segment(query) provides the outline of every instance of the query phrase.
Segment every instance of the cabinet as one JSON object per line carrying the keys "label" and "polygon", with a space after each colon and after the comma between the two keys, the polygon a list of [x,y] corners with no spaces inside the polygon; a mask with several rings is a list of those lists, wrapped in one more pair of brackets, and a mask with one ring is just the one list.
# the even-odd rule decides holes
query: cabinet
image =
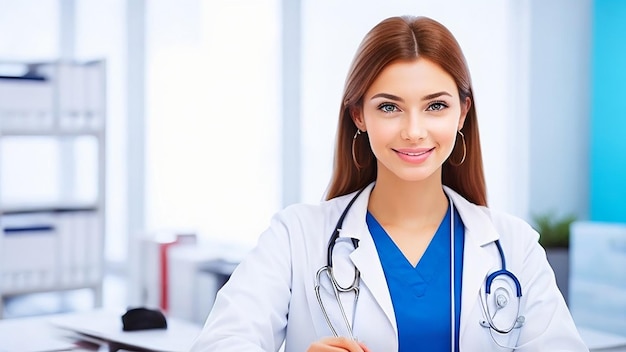
{"label": "cabinet", "polygon": [[106,67],[104,59],[87,62],[50,62],[28,63],[0,62],[0,318],[5,297],[18,294],[88,288],[93,289],[95,306],[101,306],[104,262],[106,143]]}

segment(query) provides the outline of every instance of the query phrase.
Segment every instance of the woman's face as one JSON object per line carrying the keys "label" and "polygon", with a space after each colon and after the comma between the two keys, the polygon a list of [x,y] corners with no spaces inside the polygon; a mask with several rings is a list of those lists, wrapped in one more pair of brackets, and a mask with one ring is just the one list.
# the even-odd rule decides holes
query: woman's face
{"label": "woman's face", "polygon": [[465,117],[470,105],[469,97],[461,105],[457,87],[452,77],[436,64],[427,59],[419,58],[411,61],[397,61],[390,64],[382,71],[364,95],[362,109],[353,112],[353,120],[359,129],[366,130],[372,150],[377,159],[378,169],[377,179],[392,177],[407,181],[421,181],[436,177],[441,178],[441,166],[452,152],[458,131],[463,125]]}

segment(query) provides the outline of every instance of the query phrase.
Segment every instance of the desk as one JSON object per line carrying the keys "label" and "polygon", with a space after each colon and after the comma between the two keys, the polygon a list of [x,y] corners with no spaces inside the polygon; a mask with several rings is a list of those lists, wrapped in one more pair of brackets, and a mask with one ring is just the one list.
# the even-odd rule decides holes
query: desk
{"label": "desk", "polygon": [[626,337],[621,336],[592,329],[580,327],[578,329],[581,336],[590,349],[591,352],[626,352]]}
{"label": "desk", "polygon": [[[151,351],[180,352],[189,350],[193,342],[201,330],[201,326],[173,318],[167,317],[168,326],[167,330],[149,330],[129,332],[122,331],[121,316],[124,312],[116,312],[104,310],[54,315],[0,320],[0,352],[42,352],[65,351],[79,352],[86,351]],[[579,327],[582,338],[591,346],[591,351],[614,352],[626,352],[626,338]],[[82,340],[96,343],[78,343]]]}
{"label": "desk", "polygon": [[45,316],[0,320],[0,352],[37,352],[60,351],[165,351],[169,352],[188,351],[196,337],[200,332],[201,326],[172,318],[167,318],[168,328],[127,332],[122,331],[121,317],[124,312],[119,312],[104,310],[91,311]]}

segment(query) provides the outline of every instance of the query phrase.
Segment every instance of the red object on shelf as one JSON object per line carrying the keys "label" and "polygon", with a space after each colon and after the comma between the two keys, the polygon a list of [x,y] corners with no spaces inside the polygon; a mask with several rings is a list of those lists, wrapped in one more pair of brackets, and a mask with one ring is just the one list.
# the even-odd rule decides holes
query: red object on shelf
{"label": "red object on shelf", "polygon": [[173,245],[177,244],[178,238],[174,242],[164,243],[160,244],[159,248],[160,278],[160,308],[164,311],[168,311],[168,274],[168,249]]}
{"label": "red object on shelf", "polygon": [[192,234],[178,234],[170,241],[158,243],[158,254],[159,286],[159,308],[166,312],[168,311],[169,305],[169,297],[168,293],[169,277],[168,262],[169,264],[168,256],[169,248],[176,245],[183,244],[196,244],[196,236]]}

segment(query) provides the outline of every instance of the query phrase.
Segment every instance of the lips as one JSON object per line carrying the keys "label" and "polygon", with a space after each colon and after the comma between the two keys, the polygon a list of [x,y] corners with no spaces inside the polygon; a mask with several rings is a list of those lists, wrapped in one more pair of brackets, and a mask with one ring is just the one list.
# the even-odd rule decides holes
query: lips
{"label": "lips", "polygon": [[406,148],[400,149],[393,149],[397,154],[399,158],[405,162],[412,164],[420,164],[426,161],[435,149],[434,147],[430,148],[418,148],[404,149]]}
{"label": "lips", "polygon": [[434,148],[435,147],[431,148],[427,148],[413,149],[407,150],[409,149],[393,149],[398,153],[403,154],[409,156],[418,156],[423,155],[433,150]]}

